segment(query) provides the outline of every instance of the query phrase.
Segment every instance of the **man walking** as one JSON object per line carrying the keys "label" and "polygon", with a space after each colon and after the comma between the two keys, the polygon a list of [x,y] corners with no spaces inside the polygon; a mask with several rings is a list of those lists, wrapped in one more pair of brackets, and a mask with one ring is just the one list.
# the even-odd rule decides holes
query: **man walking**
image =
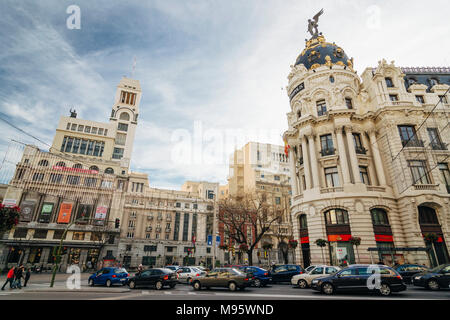
{"label": "man walking", "polygon": [[16,268],[15,275],[15,286],[20,289],[21,289],[21,279],[23,276],[23,270],[24,268],[22,264],[20,267]]}
{"label": "man walking", "polygon": [[9,281],[10,287],[10,289],[13,289],[13,284],[14,280],[15,272],[16,267],[12,267],[8,272],[7,276],[7,280],[6,281],[1,289],[2,290],[4,290],[4,288]]}
{"label": "man walking", "polygon": [[27,270],[25,276],[24,287],[26,287],[31,275],[31,271],[30,268],[27,268]]}

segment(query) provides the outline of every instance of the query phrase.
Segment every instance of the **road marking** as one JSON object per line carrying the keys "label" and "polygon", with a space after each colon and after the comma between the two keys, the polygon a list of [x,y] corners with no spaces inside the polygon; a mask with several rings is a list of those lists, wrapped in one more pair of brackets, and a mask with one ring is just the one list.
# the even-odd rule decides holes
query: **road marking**
{"label": "road marking", "polygon": [[171,292],[166,292],[168,291],[164,292],[164,294],[171,295],[173,293]]}

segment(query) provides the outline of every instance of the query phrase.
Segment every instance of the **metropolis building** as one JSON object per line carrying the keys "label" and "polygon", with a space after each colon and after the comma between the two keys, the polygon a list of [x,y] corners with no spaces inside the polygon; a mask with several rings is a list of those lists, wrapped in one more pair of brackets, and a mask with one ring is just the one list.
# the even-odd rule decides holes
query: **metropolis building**
{"label": "metropolis building", "polygon": [[[376,263],[381,260],[388,264],[407,262],[434,265],[449,262],[448,244],[450,240],[450,152],[449,103],[450,68],[403,68],[382,59],[375,68],[369,67],[359,76],[353,67],[353,61],[341,46],[327,41],[323,35],[316,32],[299,55],[289,74],[287,89],[291,110],[287,115],[289,129],[283,134],[290,146],[289,154],[291,166],[292,202],[291,210],[295,240],[299,239],[296,256],[302,265],[329,263],[336,265],[356,263]],[[317,238],[329,241],[323,249],[316,244]],[[352,237],[359,237],[362,241],[358,247],[351,244]]]}

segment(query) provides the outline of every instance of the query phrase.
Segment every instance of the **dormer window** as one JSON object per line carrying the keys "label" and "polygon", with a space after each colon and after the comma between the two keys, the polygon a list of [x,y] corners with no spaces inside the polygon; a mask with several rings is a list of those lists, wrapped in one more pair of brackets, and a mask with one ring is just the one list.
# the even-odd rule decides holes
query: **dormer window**
{"label": "dormer window", "polygon": [[348,109],[353,109],[352,100],[351,98],[345,98],[345,102]]}
{"label": "dormer window", "polygon": [[431,86],[435,86],[435,85],[439,84],[439,83],[438,79],[434,78],[430,78],[429,81]]}
{"label": "dormer window", "polygon": [[392,79],[392,78],[387,77],[386,79],[385,77],[386,84],[389,89],[390,86],[390,88],[394,87],[394,85]]}
{"label": "dormer window", "polygon": [[407,80],[408,86],[410,86],[418,82],[417,81],[415,78],[408,78]]}
{"label": "dormer window", "polygon": [[326,115],[327,113],[327,108],[325,100],[320,100],[316,102],[318,116]]}

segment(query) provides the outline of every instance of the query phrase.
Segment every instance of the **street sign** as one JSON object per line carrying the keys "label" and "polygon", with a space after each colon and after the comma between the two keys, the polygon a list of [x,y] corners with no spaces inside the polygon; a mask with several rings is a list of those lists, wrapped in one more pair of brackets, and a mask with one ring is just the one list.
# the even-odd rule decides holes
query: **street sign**
{"label": "street sign", "polygon": [[207,240],[207,245],[212,245],[212,235],[208,235]]}
{"label": "street sign", "polygon": [[219,246],[221,241],[221,237],[220,236],[216,236],[216,246]]}

